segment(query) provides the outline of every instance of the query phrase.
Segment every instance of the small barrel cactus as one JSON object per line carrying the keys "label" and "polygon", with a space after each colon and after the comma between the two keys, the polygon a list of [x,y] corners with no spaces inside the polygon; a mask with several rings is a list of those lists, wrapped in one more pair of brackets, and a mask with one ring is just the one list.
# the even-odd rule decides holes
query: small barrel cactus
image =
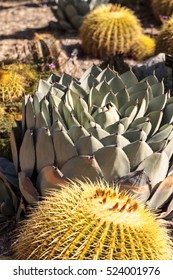
{"label": "small barrel cactus", "polygon": [[153,55],[154,55],[155,51],[155,40],[149,36],[144,34],[142,34],[137,38],[132,47],[131,53],[132,57],[133,57],[139,61],[143,60]]}
{"label": "small barrel cactus", "polygon": [[120,5],[106,4],[108,5],[101,5],[88,14],[83,21],[79,31],[82,43],[82,47],[85,53],[92,55],[96,57],[104,58],[106,56],[118,53],[126,53],[130,50],[135,39],[142,31],[142,29],[138,19],[133,13],[133,11],[125,7],[121,7]]}
{"label": "small barrel cactus", "polygon": [[6,69],[0,69],[0,102],[11,102],[18,101],[24,93],[24,88],[25,82],[23,77],[19,74],[14,71]]}
{"label": "small barrel cactus", "polygon": [[169,54],[172,54],[173,52],[172,37],[173,39],[173,16],[167,21],[165,21],[157,38],[156,45],[156,53],[161,53],[161,52]]}
{"label": "small barrel cactus", "polygon": [[165,15],[167,18],[167,16],[171,16],[173,13],[173,0],[151,0],[151,4],[153,13],[156,18],[158,21],[162,21],[162,16],[164,19]]}
{"label": "small barrel cactus", "polygon": [[34,59],[36,63],[40,63],[44,66],[43,70],[44,69],[46,64],[46,66],[50,67],[51,65],[61,72],[63,72],[62,66],[68,59],[67,55],[65,53],[62,48],[60,41],[54,36],[52,34],[46,33],[38,34],[40,33],[35,33],[33,44]]}
{"label": "small barrel cactus", "polygon": [[54,192],[39,204],[39,206],[31,213],[29,217],[19,229],[18,237],[14,245],[14,259],[45,259],[50,260],[54,259],[68,260],[66,259],[80,260],[164,260],[171,259],[173,251],[169,237],[168,231],[162,222],[156,218],[156,215],[147,210],[132,197],[128,195],[124,191],[119,192],[118,188],[108,186],[107,182],[99,181],[94,184],[89,181],[82,182],[79,181],[75,182],[71,182],[68,187],[63,188],[60,192]]}
{"label": "small barrel cactus", "polygon": [[2,66],[4,67],[0,69],[0,101],[6,103],[10,103],[14,102],[21,101],[21,99],[24,94],[25,93],[30,90],[33,91],[34,87],[35,84],[38,78],[38,76],[36,72],[31,65],[29,65],[21,63],[14,63],[8,65]]}

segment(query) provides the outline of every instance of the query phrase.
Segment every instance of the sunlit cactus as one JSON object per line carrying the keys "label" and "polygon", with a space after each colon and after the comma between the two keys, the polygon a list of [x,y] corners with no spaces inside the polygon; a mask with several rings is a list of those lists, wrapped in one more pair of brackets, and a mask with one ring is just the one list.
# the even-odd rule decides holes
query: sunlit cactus
{"label": "sunlit cactus", "polygon": [[85,53],[96,57],[105,58],[105,56],[111,55],[117,53],[122,53],[127,54],[131,48],[134,41],[136,37],[142,33],[142,29],[138,19],[131,10],[126,7],[122,7],[119,5],[108,4],[106,5],[102,5],[96,8],[90,13],[86,16],[80,28],[80,36],[82,43],[81,45]]}
{"label": "sunlit cactus", "polygon": [[156,46],[155,39],[152,38],[147,35],[143,34],[136,38],[136,40],[133,45],[131,49],[131,53],[132,57],[139,61],[143,60],[149,57],[150,57],[155,54],[155,48]]}
{"label": "sunlit cactus", "polygon": [[25,90],[25,81],[24,77],[20,77],[22,76],[14,71],[6,69],[0,69],[0,101],[3,102],[10,102],[19,101],[23,95]]}
{"label": "sunlit cactus", "polygon": [[54,192],[41,202],[38,206],[28,217],[28,218],[18,230],[18,235],[13,247],[14,253],[13,259],[27,259],[66,260],[163,260],[172,259],[173,252],[168,232],[163,222],[157,220],[157,216],[147,210],[132,197],[112,186],[110,187],[105,181],[100,181],[94,184],[90,182],[78,182],[71,182],[59,192]]}

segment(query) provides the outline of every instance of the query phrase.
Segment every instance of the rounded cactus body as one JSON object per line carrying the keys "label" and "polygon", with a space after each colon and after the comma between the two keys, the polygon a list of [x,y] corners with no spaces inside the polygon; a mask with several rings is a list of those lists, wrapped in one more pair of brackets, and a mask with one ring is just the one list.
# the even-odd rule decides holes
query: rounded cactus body
{"label": "rounded cactus body", "polygon": [[166,16],[171,16],[173,12],[173,0],[151,0],[151,4],[153,13],[156,18],[158,21],[162,21],[162,17],[164,18]]}
{"label": "rounded cactus body", "polygon": [[19,101],[19,100],[22,96],[24,92],[25,86],[24,88],[25,80],[19,74],[14,72],[14,71],[6,69],[1,69],[0,72],[0,101],[3,102],[10,102]]}
{"label": "rounded cactus body", "polygon": [[133,57],[140,61],[145,59],[153,55],[154,55],[155,51],[155,40],[147,35],[141,34],[136,40],[132,47],[131,54]]}
{"label": "rounded cactus body", "polygon": [[63,188],[60,192],[54,192],[39,204],[39,206],[31,213],[29,217],[19,229],[18,238],[14,245],[14,255],[15,259],[45,259],[50,260],[55,259],[68,260],[66,259],[80,260],[164,260],[171,259],[173,251],[171,245],[167,229],[161,221],[156,219],[156,215],[147,210],[132,197],[123,192],[119,192],[118,188],[110,187],[103,181],[99,181],[94,184],[89,181],[82,182],[79,181],[75,182],[71,182],[68,187]]}
{"label": "rounded cactus body", "polygon": [[30,87],[31,92],[32,90],[33,92],[33,87],[37,80],[38,76],[35,70],[29,65],[21,63],[12,64],[6,65],[5,65],[3,69],[0,69],[0,101],[6,103],[10,103],[14,102],[21,101],[22,97]]}
{"label": "rounded cactus body", "polygon": [[173,16],[167,21],[165,21],[159,34],[157,38],[156,45],[156,53],[161,53],[161,52],[169,54],[172,54],[173,52],[172,40],[173,36]]}
{"label": "rounded cactus body", "polygon": [[119,5],[108,4],[106,5],[101,5],[88,14],[85,18],[79,30],[82,43],[82,47],[85,53],[90,54],[96,57],[104,58],[106,56],[111,55],[117,53],[127,53],[130,49],[135,39],[142,31],[139,21],[130,9],[123,7]]}

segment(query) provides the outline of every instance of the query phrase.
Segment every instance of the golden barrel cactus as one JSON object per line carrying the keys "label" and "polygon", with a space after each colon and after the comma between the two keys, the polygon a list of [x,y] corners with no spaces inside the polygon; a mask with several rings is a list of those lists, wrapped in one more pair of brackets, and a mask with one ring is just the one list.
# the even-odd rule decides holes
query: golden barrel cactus
{"label": "golden barrel cactus", "polygon": [[82,47],[85,53],[92,55],[96,57],[105,58],[105,56],[111,55],[117,53],[128,53],[136,37],[141,34],[142,30],[140,23],[138,19],[131,10],[126,7],[122,7],[119,5],[108,4],[106,5],[101,5],[88,14],[84,19],[79,31],[80,36],[82,43]]}
{"label": "golden barrel cactus", "polygon": [[164,260],[171,259],[173,251],[169,237],[168,231],[162,222],[156,219],[156,215],[151,212],[124,191],[120,192],[115,186],[110,186],[104,181],[99,181],[95,183],[88,181],[83,182],[79,181],[71,182],[68,185],[64,186],[61,191],[53,192],[42,201],[40,203],[35,210],[31,212],[29,217],[19,229],[18,237],[13,246],[15,259],[45,259],[50,260],[55,259],[68,260],[66,259],[80,260]]}
{"label": "golden barrel cactus", "polygon": [[155,46],[156,44],[154,39],[147,35],[143,34],[137,38],[132,47],[131,53],[132,57],[133,57],[139,61],[143,60],[153,55],[154,55],[155,51]]}
{"label": "golden barrel cactus", "polygon": [[172,42],[173,34],[173,16],[167,21],[165,21],[161,29],[156,41],[156,53],[161,53],[161,52],[173,55],[173,46]]}
{"label": "golden barrel cactus", "polygon": [[173,0],[151,0],[151,4],[153,13],[156,18],[158,21],[162,21],[162,17],[167,16],[171,16],[173,12]]}
{"label": "golden barrel cactus", "polygon": [[0,102],[11,102],[18,101],[24,93],[24,89],[25,79],[19,74],[14,71],[6,69],[0,69]]}
{"label": "golden barrel cactus", "polygon": [[20,63],[13,64],[7,65],[0,69],[0,101],[6,103],[10,103],[14,102],[21,101],[21,97],[31,88],[33,91],[33,87],[36,82],[38,78],[37,72],[34,70],[32,66],[26,64]]}

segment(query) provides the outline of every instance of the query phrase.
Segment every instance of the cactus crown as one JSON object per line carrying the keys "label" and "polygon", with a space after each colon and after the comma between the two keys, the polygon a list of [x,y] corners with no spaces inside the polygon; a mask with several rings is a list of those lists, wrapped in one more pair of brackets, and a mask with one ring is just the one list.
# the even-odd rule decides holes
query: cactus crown
{"label": "cactus crown", "polygon": [[139,22],[137,18],[133,13],[133,11],[125,7],[121,7],[120,5],[106,4],[108,5],[101,5],[96,8],[86,16],[80,28],[80,37],[82,41],[82,47],[85,52],[94,56],[98,56],[102,58],[106,55],[111,55],[117,53],[128,53],[137,35],[142,33],[142,29]]}
{"label": "cactus crown", "polygon": [[40,204],[35,211],[30,214],[30,218],[23,224],[19,231],[18,239],[14,246],[14,256],[18,259],[75,259],[96,260],[100,259],[121,260],[135,260],[144,259],[149,260],[160,259],[170,259],[172,252],[169,239],[168,232],[162,223],[156,219],[155,215],[147,210],[124,192],[120,192],[115,188],[110,188],[107,183],[101,181],[94,184],[90,182],[78,182],[70,182],[68,187],[59,192],[54,192],[44,200]]}

